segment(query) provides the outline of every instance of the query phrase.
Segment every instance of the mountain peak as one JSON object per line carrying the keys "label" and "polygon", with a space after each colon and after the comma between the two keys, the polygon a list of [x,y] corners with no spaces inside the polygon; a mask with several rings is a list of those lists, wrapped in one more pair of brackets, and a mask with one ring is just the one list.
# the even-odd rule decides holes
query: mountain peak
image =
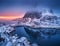
{"label": "mountain peak", "polygon": [[31,12],[27,12],[24,16],[23,18],[33,18],[31,19],[36,18],[37,18],[37,19],[41,17],[42,15],[41,16],[42,13],[37,12],[33,11]]}
{"label": "mountain peak", "polygon": [[48,15],[49,16],[53,16],[54,14],[52,9],[44,9],[43,11],[42,9],[42,14],[43,16]]}

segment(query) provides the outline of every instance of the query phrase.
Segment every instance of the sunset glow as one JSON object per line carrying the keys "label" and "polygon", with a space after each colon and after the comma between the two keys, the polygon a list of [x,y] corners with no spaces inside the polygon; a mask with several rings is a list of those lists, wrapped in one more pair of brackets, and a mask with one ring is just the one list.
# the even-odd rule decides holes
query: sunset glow
{"label": "sunset glow", "polygon": [[18,18],[22,18],[22,16],[0,16],[0,19],[11,20]]}
{"label": "sunset glow", "polygon": [[11,20],[19,18],[22,18],[24,14],[22,13],[6,13],[4,14],[0,14],[0,19],[7,20]]}

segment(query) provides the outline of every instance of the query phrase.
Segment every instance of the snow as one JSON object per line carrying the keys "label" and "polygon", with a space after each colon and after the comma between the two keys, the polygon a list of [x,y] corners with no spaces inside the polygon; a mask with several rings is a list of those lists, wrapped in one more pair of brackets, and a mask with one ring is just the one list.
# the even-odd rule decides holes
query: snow
{"label": "snow", "polygon": [[12,46],[14,45],[10,42],[7,42],[6,46]]}
{"label": "snow", "polygon": [[[2,38],[4,38],[5,39],[5,42],[3,42],[3,44],[1,46],[31,46],[30,42],[28,40],[26,37],[21,37],[21,38],[18,38],[17,34],[14,35],[12,36],[7,34],[7,32],[9,33],[15,29],[12,27],[8,25],[0,27],[0,34]],[[1,41],[0,44],[1,44]],[[6,43],[6,44],[5,43]],[[5,44],[5,45],[4,44]]]}
{"label": "snow", "polygon": [[14,29],[14,28],[8,25],[0,27],[0,32],[3,32],[1,33],[5,32],[9,33],[13,31]]}

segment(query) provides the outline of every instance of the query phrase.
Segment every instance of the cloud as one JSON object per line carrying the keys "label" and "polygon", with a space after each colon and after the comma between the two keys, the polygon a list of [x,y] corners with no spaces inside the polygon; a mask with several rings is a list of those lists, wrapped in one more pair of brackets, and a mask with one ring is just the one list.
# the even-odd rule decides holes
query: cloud
{"label": "cloud", "polygon": [[0,3],[0,5],[4,5],[2,6],[6,5],[4,6],[16,5],[23,6],[21,5],[31,6],[35,6],[33,7],[40,5],[46,6],[54,8],[59,8],[60,6],[60,0],[4,0],[6,1],[1,0]]}

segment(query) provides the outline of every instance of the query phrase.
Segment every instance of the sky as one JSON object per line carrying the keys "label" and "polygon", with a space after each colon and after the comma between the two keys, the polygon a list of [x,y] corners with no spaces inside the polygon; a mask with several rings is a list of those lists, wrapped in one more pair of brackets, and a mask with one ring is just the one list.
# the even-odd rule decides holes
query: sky
{"label": "sky", "polygon": [[43,8],[46,8],[53,9],[54,13],[58,15],[60,15],[60,0],[0,0],[0,19],[4,19],[11,20],[17,18],[22,18],[27,11],[39,11]]}

